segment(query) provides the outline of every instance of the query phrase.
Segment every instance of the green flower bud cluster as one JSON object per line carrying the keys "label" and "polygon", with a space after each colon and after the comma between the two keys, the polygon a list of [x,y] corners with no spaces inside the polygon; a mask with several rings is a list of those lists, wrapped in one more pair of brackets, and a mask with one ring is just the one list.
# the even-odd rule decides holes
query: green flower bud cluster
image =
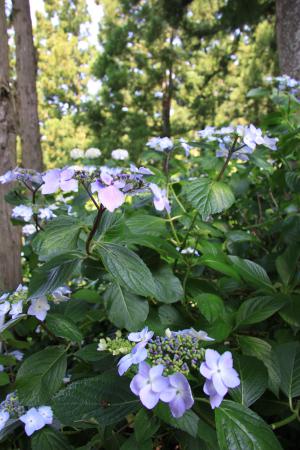
{"label": "green flower bud cluster", "polygon": [[148,358],[151,362],[152,365],[164,364],[165,368],[164,373],[167,375],[178,372],[183,374],[186,376],[194,369],[198,369],[205,356],[205,349],[201,345],[201,341],[194,337],[187,335],[174,335],[176,336],[164,337],[157,337],[149,341],[147,346],[148,354]]}
{"label": "green flower bud cluster", "polygon": [[100,351],[106,351],[110,352],[113,356],[124,355],[130,353],[133,347],[133,344],[126,339],[121,337],[119,333],[117,331],[115,340],[110,338],[109,337],[105,339],[104,338],[100,339],[97,350]]}

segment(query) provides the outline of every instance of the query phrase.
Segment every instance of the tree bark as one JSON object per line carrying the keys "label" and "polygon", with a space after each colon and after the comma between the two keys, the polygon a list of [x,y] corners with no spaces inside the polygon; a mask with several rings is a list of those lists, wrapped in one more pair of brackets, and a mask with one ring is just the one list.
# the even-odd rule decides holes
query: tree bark
{"label": "tree bark", "polygon": [[277,42],[280,70],[282,74],[286,74],[296,79],[300,80],[300,0],[276,0],[276,20]]}
{"label": "tree bark", "polygon": [[19,129],[22,147],[22,163],[25,168],[29,168],[41,171],[43,166],[38,113],[38,104],[36,86],[36,79],[37,67],[35,50],[33,42],[32,25],[31,21],[29,0],[13,0],[13,23],[15,32],[16,54],[17,90],[18,115]]}
{"label": "tree bark", "polygon": [[[0,173],[1,175],[7,171],[14,168],[16,164],[16,139],[13,100],[9,82],[9,51],[7,29],[7,25],[5,13],[5,0],[0,0],[0,99]],[[0,253],[0,288],[4,290],[16,288],[21,280],[21,264],[20,260],[21,244],[21,235],[19,227],[14,227],[11,223],[11,207],[5,200],[5,195],[9,190],[9,186],[0,184],[0,234],[1,238]]]}

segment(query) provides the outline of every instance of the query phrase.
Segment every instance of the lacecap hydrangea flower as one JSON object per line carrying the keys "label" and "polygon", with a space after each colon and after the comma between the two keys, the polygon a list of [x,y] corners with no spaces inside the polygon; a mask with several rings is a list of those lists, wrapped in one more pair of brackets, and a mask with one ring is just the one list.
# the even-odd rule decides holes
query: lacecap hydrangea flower
{"label": "lacecap hydrangea flower", "polygon": [[42,406],[38,408],[31,408],[23,415],[19,418],[25,425],[25,432],[27,436],[31,436],[34,432],[39,430],[43,428],[46,424],[52,424],[53,420],[53,413],[51,407],[47,406]]}
{"label": "lacecap hydrangea flower", "polygon": [[[222,355],[213,350],[203,348],[202,342],[209,342],[214,341],[204,331],[191,328],[177,331],[166,330],[166,337],[155,336],[152,331],[146,327],[139,332],[128,333],[128,341],[135,343],[130,352],[121,358],[118,363],[118,373],[123,376],[130,368],[131,373],[136,370],[134,366],[138,366],[138,372],[133,376],[130,386],[133,393],[138,396],[145,407],[151,409],[155,407],[159,401],[168,403],[172,415],[177,418],[181,417],[185,412],[193,406],[194,401],[190,385],[187,377],[201,373],[206,379],[204,391],[210,398],[211,406],[214,408],[220,405],[229,388],[237,387],[240,382],[237,372],[233,368],[232,356],[230,352],[226,352]],[[116,345],[111,345],[111,340],[100,339],[99,351],[109,351],[116,355]],[[124,340],[118,337],[115,342],[124,348]]]}
{"label": "lacecap hydrangea flower", "polygon": [[146,145],[150,148],[160,152],[169,151],[171,151],[174,145],[171,139],[167,137],[162,137],[164,138],[158,137],[153,137],[148,141]]}

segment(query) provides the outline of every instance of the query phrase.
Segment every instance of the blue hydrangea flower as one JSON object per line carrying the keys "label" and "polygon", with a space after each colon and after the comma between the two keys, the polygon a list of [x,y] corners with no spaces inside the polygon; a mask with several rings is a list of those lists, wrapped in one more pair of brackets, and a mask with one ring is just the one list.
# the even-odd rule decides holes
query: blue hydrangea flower
{"label": "blue hydrangea flower", "polygon": [[[229,388],[237,387],[240,384],[239,375],[233,367],[232,353],[228,351],[221,355],[216,351],[208,348],[205,353],[205,361],[200,366],[200,373],[212,383],[206,383],[204,392],[213,397],[217,396],[224,397],[227,393]],[[218,403],[219,399],[215,399],[212,404]]]}
{"label": "blue hydrangea flower", "polygon": [[149,331],[147,326],[139,332],[131,332],[128,336],[128,340],[132,341],[133,342],[139,342],[143,344],[143,346],[146,346],[149,340],[153,337],[154,333],[153,331]]}
{"label": "blue hydrangea flower", "polygon": [[118,372],[121,376],[134,364],[138,364],[145,360],[147,357],[147,351],[144,347],[143,345],[137,344],[132,350],[130,354],[126,355],[119,360],[118,365]]}
{"label": "blue hydrangea flower", "polygon": [[193,405],[194,401],[189,383],[185,376],[181,373],[176,373],[168,377],[169,384],[168,388],[161,393],[160,398],[163,401],[168,403],[173,417],[177,418],[182,417],[186,410],[190,409]]}
{"label": "blue hydrangea flower", "polygon": [[130,384],[131,391],[136,395],[139,396],[142,403],[147,409],[151,409],[155,407],[158,402],[163,391],[167,390],[169,385],[168,378],[163,376],[162,375],[164,369],[164,365],[159,365],[152,367],[145,362],[141,362],[139,365],[139,371],[137,375],[135,375]]}

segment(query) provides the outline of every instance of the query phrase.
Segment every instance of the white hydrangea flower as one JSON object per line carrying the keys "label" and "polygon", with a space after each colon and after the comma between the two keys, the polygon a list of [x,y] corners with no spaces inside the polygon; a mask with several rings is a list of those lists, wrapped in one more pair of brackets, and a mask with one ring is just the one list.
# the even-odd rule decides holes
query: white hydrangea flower
{"label": "white hydrangea flower", "polygon": [[98,148],[94,148],[90,147],[92,148],[87,149],[85,153],[85,157],[89,159],[95,159],[100,157],[101,156],[101,152]]}
{"label": "white hydrangea flower", "polygon": [[173,147],[173,143],[171,139],[167,137],[162,137],[164,138],[158,137],[153,137],[148,141],[146,145],[150,148],[154,149],[154,150],[162,152],[166,150],[171,150]]}
{"label": "white hydrangea flower", "polygon": [[127,150],[123,149],[116,149],[112,151],[111,156],[113,159],[118,160],[125,160],[129,158],[129,154]]}
{"label": "white hydrangea flower", "polygon": [[83,158],[84,156],[84,151],[78,148],[75,148],[70,151],[70,157],[75,160],[78,159]]}
{"label": "white hydrangea flower", "polygon": [[23,225],[22,232],[24,236],[29,236],[35,233],[36,232],[36,228],[33,224],[29,224],[24,226]]}

